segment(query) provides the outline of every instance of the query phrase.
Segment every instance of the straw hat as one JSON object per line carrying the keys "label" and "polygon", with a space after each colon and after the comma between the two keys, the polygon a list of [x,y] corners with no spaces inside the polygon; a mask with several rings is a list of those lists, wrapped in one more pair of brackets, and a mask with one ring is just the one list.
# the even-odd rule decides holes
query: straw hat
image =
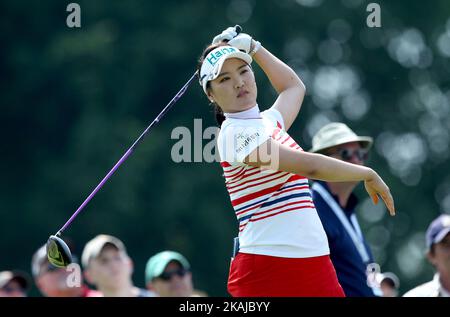
{"label": "straw hat", "polygon": [[352,142],[359,142],[364,149],[369,150],[373,143],[373,138],[368,136],[359,136],[349,128],[346,124],[337,122],[333,122],[328,124],[322,128],[313,136],[312,143],[313,147],[308,152],[321,152],[326,149],[339,145]]}

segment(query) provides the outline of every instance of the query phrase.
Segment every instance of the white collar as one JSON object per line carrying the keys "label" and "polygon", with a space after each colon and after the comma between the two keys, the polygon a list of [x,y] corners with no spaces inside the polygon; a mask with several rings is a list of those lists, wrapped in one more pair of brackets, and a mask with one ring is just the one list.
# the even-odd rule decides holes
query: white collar
{"label": "white collar", "polygon": [[242,111],[234,113],[224,113],[224,116],[227,118],[238,119],[257,119],[261,118],[258,104],[255,105],[255,106],[249,109]]}
{"label": "white collar", "polygon": [[443,287],[440,281],[440,278],[439,273],[437,273],[434,275],[433,282],[437,289],[440,295],[440,296],[445,297],[450,297],[450,292]]}

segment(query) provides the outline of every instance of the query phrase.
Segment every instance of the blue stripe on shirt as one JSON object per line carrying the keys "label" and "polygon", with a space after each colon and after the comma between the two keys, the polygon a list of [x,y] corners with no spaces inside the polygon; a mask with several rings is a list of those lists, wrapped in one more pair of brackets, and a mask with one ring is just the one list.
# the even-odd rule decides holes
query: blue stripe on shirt
{"label": "blue stripe on shirt", "polygon": [[298,186],[304,186],[309,184],[306,182],[301,182],[303,183],[298,183],[284,187],[281,188],[277,191],[282,191],[286,189],[292,188]]}
{"label": "blue stripe on shirt", "polygon": [[[283,201],[293,199],[291,198],[306,197],[311,197],[310,193],[298,193],[300,194],[295,194],[283,197],[280,198],[266,203],[261,206],[261,208],[269,206]],[[251,214],[238,219],[240,223],[241,222],[252,217],[254,213]]]}
{"label": "blue stripe on shirt", "polygon": [[294,198],[303,197],[309,197],[312,199],[311,195],[308,191],[307,193],[303,193],[293,194],[288,196],[282,197],[278,199],[264,203],[261,207],[262,208],[273,205],[274,204],[287,200]]}
{"label": "blue stripe on shirt", "polygon": [[245,206],[241,207],[237,209],[235,209],[235,212],[238,212],[247,208],[249,208],[253,206],[261,203],[265,201],[270,198],[270,197],[271,196],[267,197],[256,202],[251,203]]}

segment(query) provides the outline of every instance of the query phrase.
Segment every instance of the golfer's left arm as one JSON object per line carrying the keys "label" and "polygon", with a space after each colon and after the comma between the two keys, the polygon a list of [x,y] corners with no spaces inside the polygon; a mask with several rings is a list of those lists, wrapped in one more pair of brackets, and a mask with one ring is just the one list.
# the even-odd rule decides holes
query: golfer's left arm
{"label": "golfer's left arm", "polygon": [[253,56],[254,59],[262,69],[267,76],[275,90],[279,95],[273,106],[276,109],[280,112],[283,118],[285,126],[285,130],[288,130],[296,118],[300,110],[304,97],[306,89],[304,84],[294,71],[290,67],[268,51],[268,50],[261,46]]}

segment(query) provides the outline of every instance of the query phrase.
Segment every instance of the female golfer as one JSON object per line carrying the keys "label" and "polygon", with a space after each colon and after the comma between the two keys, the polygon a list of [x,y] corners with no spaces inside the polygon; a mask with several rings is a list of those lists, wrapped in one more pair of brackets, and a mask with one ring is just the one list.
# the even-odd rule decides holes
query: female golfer
{"label": "female golfer", "polygon": [[[217,141],[219,154],[224,172],[225,182],[239,225],[240,250],[231,263],[228,282],[228,291],[233,296],[345,296],[338,282],[335,271],[330,259],[327,238],[313,203],[308,184],[308,178],[329,181],[364,181],[366,190],[374,202],[378,203],[378,194],[383,199],[391,214],[395,213],[393,199],[387,186],[374,170],[369,168],[348,163],[318,154],[304,152],[286,132],[294,121],[300,109],[305,93],[305,87],[294,71],[247,34],[237,34],[235,28],[228,28],[216,37],[202,55],[199,62],[199,81],[208,98],[217,108],[220,130]],[[276,101],[268,110],[260,112],[257,102],[257,87],[251,64],[254,59],[267,76],[278,95]]]}

